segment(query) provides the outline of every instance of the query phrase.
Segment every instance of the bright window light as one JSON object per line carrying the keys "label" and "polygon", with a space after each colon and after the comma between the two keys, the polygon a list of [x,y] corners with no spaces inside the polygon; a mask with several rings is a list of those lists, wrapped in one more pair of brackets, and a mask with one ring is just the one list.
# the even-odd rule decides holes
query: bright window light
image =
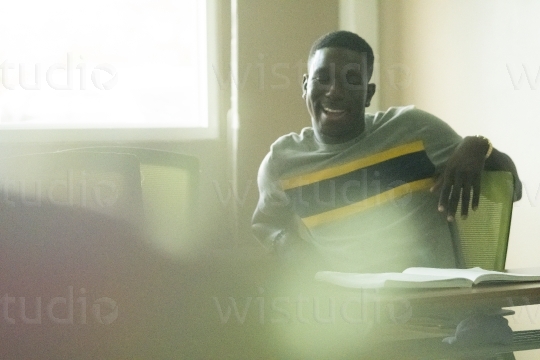
{"label": "bright window light", "polygon": [[117,129],[166,130],[205,129],[209,127],[207,24],[207,5],[205,0],[52,0],[46,1],[18,0],[3,3],[0,28],[0,133],[15,129]]}

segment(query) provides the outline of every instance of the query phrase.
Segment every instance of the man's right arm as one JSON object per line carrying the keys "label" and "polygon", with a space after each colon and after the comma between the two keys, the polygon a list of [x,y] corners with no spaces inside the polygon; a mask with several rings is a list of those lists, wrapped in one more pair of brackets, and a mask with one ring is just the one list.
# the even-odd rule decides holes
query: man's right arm
{"label": "man's right arm", "polygon": [[[313,250],[311,246],[298,235],[296,230],[285,223],[280,221],[276,218],[270,218],[263,213],[256,211],[253,217],[252,226],[253,231],[256,237],[268,248],[281,259],[286,260],[292,260],[304,257]],[[282,222],[282,226],[279,225]]]}
{"label": "man's right arm", "polygon": [[259,200],[252,219],[252,230],[255,236],[265,247],[269,249],[282,259],[287,260],[291,260],[301,258],[310,254],[313,250],[313,246],[300,235],[299,230],[300,225],[299,220],[293,209],[290,199],[281,188],[278,172],[271,160],[271,154],[267,154],[260,167],[257,180],[259,191]]}

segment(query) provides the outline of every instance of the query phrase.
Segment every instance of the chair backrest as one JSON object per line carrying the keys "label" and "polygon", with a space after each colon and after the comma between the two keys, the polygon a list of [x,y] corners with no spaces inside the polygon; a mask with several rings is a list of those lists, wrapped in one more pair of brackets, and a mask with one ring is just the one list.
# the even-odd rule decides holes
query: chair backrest
{"label": "chair backrest", "polygon": [[136,156],[140,164],[140,171],[146,230],[156,246],[161,247],[164,252],[171,254],[178,252],[186,251],[186,246],[193,241],[192,237],[196,224],[198,182],[199,178],[199,164],[197,158],[190,155],[161,150],[144,148],[119,146],[99,146],[70,150],[71,151],[89,151],[101,153],[126,154]]}
{"label": "chair backrest", "polygon": [[3,198],[9,202],[11,198],[16,199],[24,206],[39,206],[43,204],[84,209],[103,214],[115,218],[127,221],[133,225],[139,226],[144,218],[139,160],[135,156],[127,154],[104,154],[88,152],[50,152],[23,155],[0,159],[0,182]]}
{"label": "chair backrest", "polygon": [[510,229],[513,204],[514,180],[511,173],[500,171],[484,171],[482,175],[480,202],[477,211],[470,211],[467,219],[463,220],[457,215],[455,224],[457,231],[451,224],[451,229],[458,253],[458,257],[461,261],[460,268],[480,267],[484,269],[500,271],[504,270]]}

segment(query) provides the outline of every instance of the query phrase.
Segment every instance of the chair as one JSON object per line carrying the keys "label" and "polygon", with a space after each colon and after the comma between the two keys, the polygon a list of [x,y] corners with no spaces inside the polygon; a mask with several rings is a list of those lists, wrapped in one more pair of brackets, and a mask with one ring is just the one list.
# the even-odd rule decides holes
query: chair
{"label": "chair", "polygon": [[124,154],[82,152],[72,153],[55,152],[17,156],[0,160],[0,185],[3,192],[0,197],[0,282],[3,295],[10,298],[10,310],[6,306],[0,330],[0,336],[5,345],[0,347],[0,359],[63,359],[137,357],[153,344],[147,335],[157,330],[147,324],[160,315],[156,308],[156,286],[164,277],[163,265],[150,249],[141,228],[144,223],[139,160],[134,155]]}
{"label": "chair", "polygon": [[[198,178],[198,162],[194,157],[158,150],[120,147],[101,148],[97,147],[0,159],[0,203],[0,282],[3,294],[13,300],[0,328],[0,335],[10,346],[0,347],[0,359],[61,358],[172,358],[199,351],[201,338],[204,346],[214,346],[214,334],[223,330],[222,324],[213,317],[214,313],[200,306],[206,292],[215,290],[214,274],[198,263],[190,264],[164,259],[163,254],[177,255],[195,243],[188,241],[194,224]],[[194,329],[204,332],[195,341],[184,334]],[[131,222],[150,231],[151,238],[132,227]],[[178,346],[163,346],[164,340]],[[157,253],[156,244],[163,251]]]}
{"label": "chair", "polygon": [[19,202],[23,205],[38,207],[44,204],[88,210],[126,221],[139,228],[143,218],[142,192],[139,168],[139,161],[135,156],[127,154],[105,154],[86,152],[71,153],[59,152],[49,152],[23,155],[0,159],[0,183],[3,194],[4,200],[12,203]]}
{"label": "chair", "polygon": [[190,250],[190,245],[194,245],[192,238],[196,223],[197,194],[199,175],[199,162],[194,156],[162,150],[134,147],[116,146],[98,146],[66,150],[66,152],[90,152],[106,154],[128,154],[136,157],[140,164],[140,173],[146,230],[155,245],[166,253],[173,255]]}
{"label": "chair", "polygon": [[[480,202],[477,211],[470,211],[467,219],[463,220],[457,215],[455,227],[451,223],[450,228],[456,245],[457,257],[461,263],[460,266],[465,268],[478,267],[489,270],[504,271],[513,205],[514,180],[511,173],[500,171],[484,171],[482,175]],[[462,208],[460,202],[458,209]]]}
{"label": "chair", "polygon": [[[512,173],[501,171],[484,171],[482,175],[480,202],[477,210],[469,212],[468,218],[464,220],[457,216],[455,224],[449,224],[452,233],[457,252],[456,256],[459,262],[459,267],[467,268],[478,267],[489,270],[501,271],[505,270],[505,265],[514,197],[514,181]],[[510,360],[515,358],[512,353],[498,354],[497,359]],[[457,208],[461,209],[461,200]]]}

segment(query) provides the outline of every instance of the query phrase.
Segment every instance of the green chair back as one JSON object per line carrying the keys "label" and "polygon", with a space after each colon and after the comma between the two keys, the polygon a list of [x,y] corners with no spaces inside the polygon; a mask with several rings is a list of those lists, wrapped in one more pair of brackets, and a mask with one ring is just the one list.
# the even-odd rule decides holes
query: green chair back
{"label": "green chair back", "polygon": [[458,230],[451,226],[456,242],[456,248],[458,252],[458,257],[461,261],[460,267],[470,268],[475,267],[480,267],[484,269],[500,271],[504,270],[510,229],[513,204],[514,180],[511,173],[500,171],[484,171],[482,175],[480,203],[477,211],[470,211],[467,219],[463,220],[457,215],[455,225]]}
{"label": "green chair back", "polygon": [[185,154],[155,149],[120,146],[99,146],[68,150],[72,152],[92,152],[116,154],[129,154],[138,158],[140,165],[140,173],[146,230],[152,242],[166,254],[175,255],[189,251],[190,246],[196,246],[193,237],[197,221],[197,197],[199,177],[199,163],[196,157]]}

